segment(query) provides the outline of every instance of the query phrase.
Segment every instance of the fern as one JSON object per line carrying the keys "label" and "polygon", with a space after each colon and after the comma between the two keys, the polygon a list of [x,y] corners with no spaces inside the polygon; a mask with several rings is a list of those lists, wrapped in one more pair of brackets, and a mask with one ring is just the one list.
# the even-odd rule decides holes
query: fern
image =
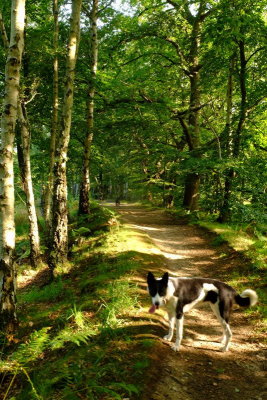
{"label": "fern", "polygon": [[82,226],[82,227],[77,228],[79,229],[74,229],[73,231],[76,236],[84,236],[88,235],[91,231],[90,229]]}
{"label": "fern", "polygon": [[58,349],[64,346],[65,343],[68,342],[74,343],[75,345],[79,346],[83,343],[87,343],[89,338],[97,333],[96,332],[92,327],[88,326],[87,326],[80,330],[74,331],[73,328],[68,327],[64,329],[55,337],[50,341],[50,346],[52,350]]}
{"label": "fern", "polygon": [[139,394],[139,390],[138,389],[135,385],[131,384],[128,384],[124,382],[120,382],[116,383],[111,383],[111,387],[117,390],[118,389],[123,389],[126,393],[130,395],[133,394]]}
{"label": "fern", "polygon": [[43,352],[47,346],[50,338],[48,333],[49,327],[45,327],[39,331],[36,331],[31,334],[29,339],[27,343],[21,344],[15,352],[8,358],[11,363],[17,363],[20,365],[24,365],[28,363],[36,360]]}
{"label": "fern", "polygon": [[37,360],[47,346],[49,341],[49,336],[47,332],[51,328],[47,327],[37,331],[33,332],[30,337],[28,342],[20,345],[16,351],[6,360],[0,361],[0,371],[12,373],[13,375],[8,388],[3,398],[4,400],[6,399],[16,377],[19,373],[23,373],[26,377],[31,386],[32,393],[35,399],[39,400],[43,400],[41,396],[39,396],[37,392],[26,368],[26,365],[30,362]]}
{"label": "fern", "polygon": [[92,389],[95,393],[101,394],[108,395],[112,396],[112,399],[122,400],[122,398],[118,393],[113,390],[106,387],[95,384],[91,385],[90,385]]}

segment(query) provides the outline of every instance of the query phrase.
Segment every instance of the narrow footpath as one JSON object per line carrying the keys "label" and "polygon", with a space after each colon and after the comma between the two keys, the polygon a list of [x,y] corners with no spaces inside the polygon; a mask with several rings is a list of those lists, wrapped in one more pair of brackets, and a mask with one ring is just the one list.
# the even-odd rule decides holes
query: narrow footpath
{"label": "narrow footpath", "polygon": [[[221,335],[221,327],[207,304],[203,304],[201,307],[195,308],[185,315],[184,337],[180,352],[176,353],[171,349],[170,344],[162,339],[168,328],[167,321],[161,311],[157,312],[157,316],[151,316],[148,335],[156,339],[156,345],[152,348],[151,363],[146,381],[146,388],[139,400],[201,400],[205,399],[228,400],[267,400],[267,377],[266,348],[264,344],[264,334],[257,319],[237,306],[234,308],[230,322],[233,336],[229,352],[225,353],[220,352],[220,344],[218,339]],[[216,247],[212,246],[213,235],[195,226],[174,223],[172,219],[161,210],[149,211],[137,206],[123,205],[116,209],[121,214],[123,222],[137,233],[145,233],[151,242],[151,254],[160,255],[162,261],[152,271],[159,277],[166,271],[175,276],[200,276],[218,279],[226,281],[229,276],[235,268],[241,269],[245,262],[241,256],[226,245]]]}

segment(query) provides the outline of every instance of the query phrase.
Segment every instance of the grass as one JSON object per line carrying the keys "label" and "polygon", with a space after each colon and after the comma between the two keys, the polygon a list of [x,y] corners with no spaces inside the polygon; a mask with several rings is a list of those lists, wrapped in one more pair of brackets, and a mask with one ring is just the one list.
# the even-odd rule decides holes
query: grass
{"label": "grass", "polygon": [[[135,334],[142,328],[142,317],[138,323],[135,319],[140,309],[140,290],[133,277],[140,273],[140,267],[150,262],[149,247],[144,234],[137,238],[131,231],[114,224],[115,216],[111,211],[95,208],[96,218],[75,220],[75,215],[71,222],[75,235],[72,248],[72,257],[68,264],[67,272],[62,271],[54,282],[41,288],[38,284],[38,273],[30,285],[25,285],[18,293],[18,306],[20,322],[19,335],[10,343],[3,342],[3,355],[0,368],[4,398],[11,400],[33,400],[90,399],[95,400],[133,398],[138,398],[143,382],[143,372],[149,364],[148,352],[154,341]],[[148,248],[147,253],[140,252],[140,246],[144,249]],[[112,218],[112,223],[107,222]]]}
{"label": "grass", "polygon": [[66,295],[64,285],[62,279],[61,280],[60,278],[48,285],[43,288],[33,287],[30,291],[26,291],[18,294],[18,300],[19,304],[22,304],[44,302],[54,301],[56,299],[60,298],[60,297],[68,295],[68,292]]}
{"label": "grass", "polygon": [[199,221],[198,224],[199,225],[217,233],[217,238],[216,238],[218,245],[224,242],[228,242],[236,251],[245,252],[249,250],[251,246],[255,243],[256,239],[245,232],[245,230],[242,230],[242,227],[235,225],[230,225],[204,221]]}
{"label": "grass", "polygon": [[266,328],[267,325],[267,294],[266,290],[267,282],[267,236],[260,232],[262,231],[266,232],[266,226],[258,230],[255,225],[252,230],[250,225],[247,224],[239,225],[222,224],[210,221],[200,220],[196,224],[218,234],[213,241],[213,246],[220,246],[225,243],[229,244],[231,248],[245,255],[247,264],[246,270],[233,270],[228,278],[229,283],[238,290],[241,291],[249,287],[255,288],[260,299],[259,303],[252,309],[247,309],[246,312],[251,314],[259,313]]}

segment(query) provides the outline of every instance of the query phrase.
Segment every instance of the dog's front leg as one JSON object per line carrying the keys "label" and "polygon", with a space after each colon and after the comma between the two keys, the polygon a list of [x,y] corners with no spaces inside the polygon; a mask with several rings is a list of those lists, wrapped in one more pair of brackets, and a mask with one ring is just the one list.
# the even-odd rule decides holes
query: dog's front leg
{"label": "dog's front leg", "polygon": [[181,342],[182,341],[183,333],[183,327],[184,317],[182,314],[176,321],[176,341],[172,348],[175,351],[179,351]]}
{"label": "dog's front leg", "polygon": [[168,312],[169,322],[169,331],[168,335],[164,336],[163,339],[169,341],[171,341],[172,340],[174,331],[176,318],[175,314],[169,313]]}

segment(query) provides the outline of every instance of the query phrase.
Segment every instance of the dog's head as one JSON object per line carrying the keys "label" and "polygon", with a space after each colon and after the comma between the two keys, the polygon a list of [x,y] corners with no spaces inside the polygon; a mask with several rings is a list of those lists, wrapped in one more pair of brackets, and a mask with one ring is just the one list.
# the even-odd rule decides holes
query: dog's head
{"label": "dog's head", "polygon": [[152,306],[149,310],[150,313],[155,313],[153,312],[161,306],[163,306],[166,302],[166,297],[168,284],[169,276],[167,272],[159,279],[156,279],[153,274],[153,273],[149,272],[147,276],[148,290],[148,291],[152,298]]}

